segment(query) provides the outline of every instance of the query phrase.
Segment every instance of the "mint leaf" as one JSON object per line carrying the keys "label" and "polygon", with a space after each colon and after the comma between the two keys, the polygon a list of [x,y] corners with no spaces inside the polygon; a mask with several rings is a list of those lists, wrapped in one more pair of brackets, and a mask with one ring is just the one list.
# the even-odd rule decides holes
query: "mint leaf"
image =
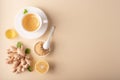
{"label": "mint leaf", "polygon": [[23,43],[19,42],[17,44],[17,48],[21,48],[22,44]]}
{"label": "mint leaf", "polygon": [[23,13],[25,14],[28,13],[28,10],[26,9],[25,8]]}
{"label": "mint leaf", "polygon": [[29,54],[31,50],[28,48],[25,49],[25,54]]}
{"label": "mint leaf", "polygon": [[31,72],[32,70],[31,66],[28,66],[27,70]]}

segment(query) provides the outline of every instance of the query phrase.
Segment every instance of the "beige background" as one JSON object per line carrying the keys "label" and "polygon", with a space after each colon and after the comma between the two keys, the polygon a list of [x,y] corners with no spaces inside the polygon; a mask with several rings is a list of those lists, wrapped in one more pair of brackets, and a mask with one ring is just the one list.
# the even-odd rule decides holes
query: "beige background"
{"label": "beige background", "polygon": [[[0,0],[0,57],[0,80],[120,80],[120,0]],[[15,45],[17,41],[21,41],[28,47],[33,48],[33,44],[38,40],[42,40],[46,39],[47,35],[47,34],[38,39],[34,40],[31,40],[25,39],[19,36],[18,38],[10,40],[6,39],[4,33],[6,29],[10,28],[14,28],[14,20],[15,16],[19,9],[20,9],[26,6],[35,6],[40,8],[44,10],[48,17],[50,22],[50,25],[54,25],[56,26],[56,30],[53,39],[54,46],[54,50],[50,55],[45,58],[49,63],[51,67],[50,66],[50,71],[46,74],[45,75],[41,75],[34,70],[33,72],[27,72],[27,71],[21,74],[13,74],[11,71],[11,66],[6,64],[5,61],[6,55],[7,57],[5,50],[8,46],[12,44]],[[32,51],[32,55],[36,62],[36,60],[41,59],[33,52]]]}

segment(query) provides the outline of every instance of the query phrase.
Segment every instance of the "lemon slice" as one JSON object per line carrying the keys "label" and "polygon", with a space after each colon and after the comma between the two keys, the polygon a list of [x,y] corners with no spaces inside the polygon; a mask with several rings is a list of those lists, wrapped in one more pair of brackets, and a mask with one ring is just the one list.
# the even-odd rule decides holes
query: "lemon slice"
{"label": "lemon slice", "polygon": [[42,74],[46,73],[46,71],[47,73],[49,69],[49,65],[47,61],[43,60],[39,60],[35,65],[35,69],[36,71],[41,73]]}
{"label": "lemon slice", "polygon": [[5,34],[8,39],[11,39],[16,37],[17,35],[16,31],[12,29],[8,29]]}

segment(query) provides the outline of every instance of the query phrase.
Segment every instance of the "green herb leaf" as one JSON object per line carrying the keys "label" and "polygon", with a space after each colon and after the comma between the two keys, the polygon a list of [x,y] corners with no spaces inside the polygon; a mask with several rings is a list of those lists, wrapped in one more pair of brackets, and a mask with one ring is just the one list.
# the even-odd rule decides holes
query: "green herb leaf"
{"label": "green herb leaf", "polygon": [[25,49],[25,54],[29,54],[31,50],[28,48]]}
{"label": "green herb leaf", "polygon": [[21,48],[22,44],[23,43],[19,42],[17,44],[17,48]]}
{"label": "green herb leaf", "polygon": [[32,69],[31,66],[28,66],[27,70],[28,68],[28,72],[29,70],[31,73]]}
{"label": "green herb leaf", "polygon": [[28,10],[26,9],[24,9],[24,14],[28,13]]}

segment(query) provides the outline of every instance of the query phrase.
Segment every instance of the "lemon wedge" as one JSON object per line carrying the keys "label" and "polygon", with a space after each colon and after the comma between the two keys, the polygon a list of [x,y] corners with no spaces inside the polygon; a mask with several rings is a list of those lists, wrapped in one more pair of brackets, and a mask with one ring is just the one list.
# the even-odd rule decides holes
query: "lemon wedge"
{"label": "lemon wedge", "polygon": [[43,60],[39,60],[35,65],[35,70],[40,73],[43,74],[47,72],[48,72],[49,68],[49,65],[47,61]]}
{"label": "lemon wedge", "polygon": [[16,31],[12,29],[8,29],[5,34],[8,39],[11,39],[16,37],[17,35]]}

